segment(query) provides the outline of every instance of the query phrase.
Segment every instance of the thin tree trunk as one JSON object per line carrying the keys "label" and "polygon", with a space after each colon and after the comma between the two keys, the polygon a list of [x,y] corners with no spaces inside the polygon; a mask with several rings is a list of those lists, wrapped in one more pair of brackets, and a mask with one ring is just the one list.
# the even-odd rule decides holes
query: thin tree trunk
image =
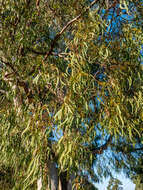
{"label": "thin tree trunk", "polygon": [[59,179],[58,174],[58,170],[56,166],[56,163],[52,162],[49,161],[48,166],[48,186],[47,190],[48,190],[48,188],[51,190],[58,190]]}
{"label": "thin tree trunk", "polygon": [[[46,190],[72,190],[72,184],[75,177],[74,175],[71,175],[70,178],[67,178],[67,172],[64,172],[60,173],[60,176],[58,176],[58,170],[56,166],[56,163],[49,161],[48,164],[48,169],[47,173],[48,177],[48,184]],[[41,190],[42,186],[42,177],[40,177],[37,181],[37,190]]]}

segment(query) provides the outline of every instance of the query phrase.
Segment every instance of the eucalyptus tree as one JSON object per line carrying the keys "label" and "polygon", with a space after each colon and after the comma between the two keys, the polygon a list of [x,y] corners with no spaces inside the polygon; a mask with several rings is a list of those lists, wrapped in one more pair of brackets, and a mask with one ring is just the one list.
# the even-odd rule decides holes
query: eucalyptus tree
{"label": "eucalyptus tree", "polygon": [[[136,189],[142,189],[143,185],[143,149],[141,142],[136,143],[134,146],[129,143],[121,142],[120,145],[116,145],[116,151],[114,146],[113,150],[114,148],[114,162],[115,164],[118,168],[118,170],[122,169],[127,176],[128,177],[132,180],[135,185],[136,183]],[[119,155],[120,153],[120,157]]]}
{"label": "eucalyptus tree", "polygon": [[42,188],[54,190],[59,189],[66,189],[70,190],[72,185],[74,189],[87,189],[88,184],[82,185],[86,175],[94,180],[98,180],[98,174],[102,175],[102,171],[98,170],[96,176],[93,168],[93,164],[96,168],[96,162],[102,153],[114,142],[122,138],[132,143],[136,143],[136,134],[142,139],[143,123],[143,76],[141,62],[141,48],[143,40],[142,25],[142,1],[128,0],[121,1],[117,0],[112,1],[102,0],[89,1],[85,0],[78,1],[72,0],[60,1],[48,0],[30,0],[4,1],[0,0],[0,102],[0,120],[1,118],[0,139],[0,167],[11,168],[13,179],[11,183],[13,189],[35,189],[37,185],[37,180],[42,182]]}
{"label": "eucalyptus tree", "polygon": [[108,185],[107,190],[123,190],[123,189],[121,181],[115,178],[111,178]]}

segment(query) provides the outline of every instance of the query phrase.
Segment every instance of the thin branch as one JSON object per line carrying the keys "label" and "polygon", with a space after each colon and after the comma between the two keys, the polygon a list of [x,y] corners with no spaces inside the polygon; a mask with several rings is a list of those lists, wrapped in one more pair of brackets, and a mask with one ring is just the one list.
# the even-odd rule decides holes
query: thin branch
{"label": "thin branch", "polygon": [[35,50],[31,48],[27,48],[25,49],[37,55],[46,55],[47,52],[43,52]]}
{"label": "thin branch", "polygon": [[133,152],[139,151],[143,150],[143,147],[139,147],[141,148],[136,148],[131,151]]}
{"label": "thin branch", "polygon": [[106,142],[106,143],[101,146],[97,148],[94,148],[94,147],[89,150],[94,154],[102,154],[104,150],[106,150],[111,142],[112,140],[112,136],[110,136]]}
{"label": "thin branch", "polygon": [[94,0],[90,5],[90,6],[87,7],[84,11],[74,18],[67,23],[62,29],[55,37],[53,40],[53,42],[51,44],[50,50],[47,52],[45,57],[44,60],[45,61],[49,55],[51,55],[55,46],[56,43],[64,32],[65,32],[66,29],[75,22],[78,21],[79,18],[84,14],[92,7],[98,2],[98,0]]}
{"label": "thin branch", "polygon": [[122,148],[121,147],[120,152],[125,153],[132,153],[138,151],[142,151],[143,149],[143,147],[138,148],[128,147],[128,150],[124,150],[124,148]]}
{"label": "thin branch", "polygon": [[[30,98],[32,96],[32,92],[29,88],[28,84],[24,81],[21,81],[20,78],[19,80],[20,76],[16,70],[10,62],[6,62],[2,60],[2,59],[1,57],[0,61],[4,64],[10,68],[17,77],[17,85],[24,88],[25,93],[26,93],[28,98]],[[11,74],[7,74],[6,77],[7,77],[13,73],[9,73]]]}
{"label": "thin branch", "polygon": [[120,145],[118,146],[113,143],[113,145],[112,143],[113,151],[122,152],[120,153],[126,154],[135,152],[139,151],[143,151],[143,146],[139,147],[140,148],[135,148],[131,145],[122,143],[118,144]]}
{"label": "thin branch", "polygon": [[6,62],[1,59],[3,58],[0,58],[0,62],[1,62],[5,65],[9,67],[17,76],[19,76],[18,72],[16,70],[10,62]]}
{"label": "thin branch", "polygon": [[[34,54],[38,55],[36,56],[41,55],[45,55],[48,53],[46,52],[42,52],[29,48],[26,49],[28,50]],[[58,56],[59,57],[64,58],[69,54],[67,53],[62,52],[60,53],[51,52],[51,55]]]}
{"label": "thin branch", "polygon": [[68,53],[63,53],[65,52],[61,53],[63,52],[59,53],[52,52],[52,55],[57,56],[62,58],[66,58],[64,57],[68,56]]}

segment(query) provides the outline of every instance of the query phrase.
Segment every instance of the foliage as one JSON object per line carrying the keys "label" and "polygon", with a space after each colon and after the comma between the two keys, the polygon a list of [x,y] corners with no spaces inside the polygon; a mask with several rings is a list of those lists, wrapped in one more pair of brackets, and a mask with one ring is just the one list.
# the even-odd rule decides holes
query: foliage
{"label": "foliage", "polygon": [[142,178],[143,180],[143,175],[142,174],[134,176],[133,181],[136,185],[135,188],[135,190],[142,190],[143,188],[143,183]]}
{"label": "foliage", "polygon": [[67,178],[73,173],[77,176],[85,171],[96,181],[98,176],[102,176],[103,171],[99,168],[96,176],[93,170],[93,162],[95,165],[99,155],[103,153],[111,143],[111,141],[117,142],[123,138],[128,142],[137,143],[136,136],[143,139],[143,74],[141,64],[141,47],[143,43],[142,22],[142,1],[130,0],[120,1],[116,0],[112,1],[99,1],[95,0],[91,2],[86,0],[77,1],[73,0],[60,1],[48,0],[20,0],[16,1],[0,0],[0,119],[1,123],[0,134],[0,167],[12,168],[14,181],[13,189],[30,189],[35,188],[37,179],[42,175],[44,189],[47,185],[47,176],[50,172],[48,169],[51,162],[57,163],[58,173],[67,172]]}
{"label": "foliage", "polygon": [[113,167],[117,173],[118,172],[123,171],[126,175],[128,177],[133,180],[133,184],[134,183],[138,186],[140,186],[142,183],[143,165],[143,155],[142,150],[143,152],[142,142],[142,138],[140,138],[137,134],[134,138],[136,139],[136,144],[132,144],[128,138],[128,141],[122,138],[121,140],[121,137],[118,141],[118,144],[112,143],[110,147],[112,151],[112,161],[114,166]]}
{"label": "foliage", "polygon": [[122,183],[120,182],[121,181],[115,178],[111,178],[108,185],[107,189],[110,190],[123,190],[122,186],[121,188]]}

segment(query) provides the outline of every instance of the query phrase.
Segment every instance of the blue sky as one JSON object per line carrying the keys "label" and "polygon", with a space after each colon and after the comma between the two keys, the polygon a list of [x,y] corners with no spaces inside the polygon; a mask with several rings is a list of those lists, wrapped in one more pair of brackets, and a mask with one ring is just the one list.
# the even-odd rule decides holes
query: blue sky
{"label": "blue sky", "polygon": [[[131,180],[128,178],[127,179],[123,173],[120,174],[115,174],[115,176],[114,177],[119,179],[123,184],[123,190],[135,190],[135,184],[133,184]],[[105,179],[106,178],[103,178],[103,182],[101,183],[96,183],[95,186],[100,190],[107,190],[108,182],[109,182],[109,178]]]}

